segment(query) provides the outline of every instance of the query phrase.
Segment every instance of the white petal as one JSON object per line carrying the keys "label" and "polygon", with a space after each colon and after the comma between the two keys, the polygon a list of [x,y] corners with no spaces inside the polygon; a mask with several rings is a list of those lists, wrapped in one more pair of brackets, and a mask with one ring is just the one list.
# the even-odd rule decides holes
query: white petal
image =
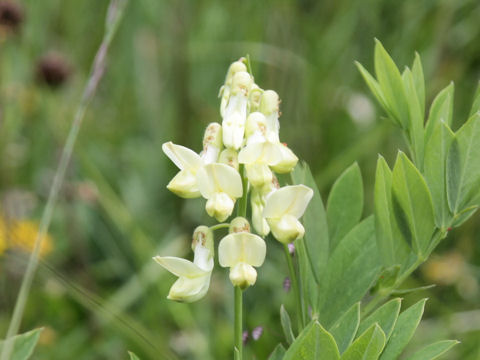
{"label": "white petal", "polygon": [[224,192],[220,192],[214,194],[206,203],[206,210],[209,216],[216,217],[217,221],[222,222],[226,220],[232,213],[234,208],[235,203],[233,199]]}
{"label": "white petal", "polygon": [[244,263],[239,263],[230,269],[229,277],[233,286],[238,286],[243,290],[249,286],[251,286],[255,284],[257,277],[257,273],[255,269],[251,265]]}
{"label": "white petal", "polygon": [[274,237],[279,241],[287,244],[291,242],[304,236],[305,230],[303,226],[296,217],[286,214],[279,219],[275,218],[274,219],[270,218],[267,221]]}
{"label": "white petal", "polygon": [[220,149],[217,147],[211,145],[207,145],[202,152],[200,156],[204,164],[206,164],[215,163],[218,159],[220,153]]}
{"label": "white petal", "polygon": [[210,272],[201,269],[201,268],[190,261],[182,258],[168,256],[164,257],[157,256],[153,259],[167,270],[173,274],[179,277],[185,277],[192,278],[202,276]]}
{"label": "white petal", "polygon": [[239,263],[245,263],[254,266],[261,266],[264,261],[266,253],[266,248],[265,241],[260,237],[254,234],[248,233],[235,233],[228,235],[221,240],[218,248],[219,262],[222,267],[232,267]]}
{"label": "white petal", "polygon": [[208,273],[207,275],[199,277],[193,278],[180,277],[172,286],[168,295],[167,299],[183,302],[193,302],[198,300],[205,296],[208,290],[210,282],[210,277],[211,273]]}
{"label": "white petal", "polygon": [[217,193],[223,192],[227,194],[232,198],[238,198],[242,196],[243,192],[242,184],[240,175],[236,170],[229,166],[224,164],[215,163],[213,164],[209,164],[201,168],[197,173],[197,184],[200,192],[204,198],[209,199]]}
{"label": "white petal", "polygon": [[203,165],[202,160],[199,155],[192,150],[183,146],[174,144],[171,142],[167,142],[162,145],[162,149],[164,152],[178,168],[182,170],[186,169],[196,174],[197,169]]}
{"label": "white petal", "polygon": [[277,156],[274,161],[276,162],[269,163],[274,171],[281,174],[287,173],[291,172],[296,165],[298,161],[297,156],[293,152],[293,151],[286,146],[280,143],[276,143],[272,146],[276,147],[274,151]]}
{"label": "white petal", "polygon": [[303,215],[309,202],[313,196],[313,190],[304,185],[293,185],[291,186],[286,186],[272,193],[267,197],[263,214],[265,218],[279,218],[286,214],[292,215],[298,219]]}
{"label": "white petal", "polygon": [[180,170],[177,174],[169,183],[167,186],[168,189],[179,196],[183,198],[195,198],[200,196],[200,193],[198,189],[197,182],[197,177],[191,171],[185,170]]}

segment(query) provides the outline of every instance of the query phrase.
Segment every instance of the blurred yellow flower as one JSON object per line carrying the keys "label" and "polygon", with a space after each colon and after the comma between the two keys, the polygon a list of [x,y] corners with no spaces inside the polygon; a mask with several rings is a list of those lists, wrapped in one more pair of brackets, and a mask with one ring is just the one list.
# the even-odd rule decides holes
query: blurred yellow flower
{"label": "blurred yellow flower", "polygon": [[[4,219],[0,217],[0,255],[8,248],[17,249],[30,252],[33,251],[35,242],[39,229],[37,222],[26,220],[9,220],[8,222]],[[52,249],[52,238],[48,234],[44,237],[40,251],[40,255],[43,256],[47,255]]]}

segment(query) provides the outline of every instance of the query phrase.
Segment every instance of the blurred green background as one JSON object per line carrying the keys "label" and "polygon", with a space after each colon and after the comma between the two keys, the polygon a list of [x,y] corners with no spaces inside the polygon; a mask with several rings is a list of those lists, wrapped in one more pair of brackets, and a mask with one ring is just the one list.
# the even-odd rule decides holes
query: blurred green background
{"label": "blurred green background", "polygon": [[[415,50],[420,53],[425,69],[428,101],[452,80],[456,83],[454,129],[465,121],[480,74],[480,6],[477,0],[329,1],[302,0],[228,1],[200,0],[135,0],[130,3],[109,54],[107,71],[84,122],[50,231],[52,248],[44,257],[28,302],[22,330],[45,326],[35,359],[127,359],[127,349],[146,359],[226,359],[231,357],[233,292],[228,280],[228,270],[216,267],[208,296],[197,303],[184,305],[165,300],[174,278],[150,259],[155,255],[191,256],[189,239],[195,225],[214,223],[204,215],[202,199],[183,201],[167,191],[165,186],[177,170],[161,151],[161,143],[171,140],[199,151],[204,128],[210,121],[220,121],[218,92],[230,62],[250,53],[256,82],[264,89],[275,89],[281,97],[281,137],[299,156],[310,164],[325,199],[333,180],[356,159],[362,167],[367,201],[365,215],[372,212],[373,177],[377,154],[382,153],[391,164],[398,148],[405,148],[399,131],[384,119],[353,63],[356,59],[372,70],[374,37],[379,38],[400,67],[411,64]],[[12,221],[39,220],[59,156],[91,64],[102,37],[107,0],[16,0],[24,18],[15,31],[0,28],[0,187],[2,218]],[[448,337],[463,341],[443,359],[480,360],[480,230],[478,214],[443,242],[431,260],[404,285],[413,287],[437,282],[438,287],[404,297],[405,306],[422,297],[430,297],[424,319],[411,347]],[[283,276],[287,271],[279,244],[268,242],[268,261],[259,271],[258,283],[245,294],[247,331],[262,325],[263,333],[257,341],[250,336],[246,351],[264,360],[282,338],[278,312],[281,303],[293,312],[292,296],[283,290]],[[0,258],[0,332],[5,335],[26,262],[26,256],[11,240]]]}

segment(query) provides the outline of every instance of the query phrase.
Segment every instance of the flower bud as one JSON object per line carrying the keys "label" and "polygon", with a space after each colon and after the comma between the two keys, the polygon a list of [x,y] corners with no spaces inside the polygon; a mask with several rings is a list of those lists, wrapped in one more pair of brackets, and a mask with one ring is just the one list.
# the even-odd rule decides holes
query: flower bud
{"label": "flower bud", "polygon": [[233,168],[238,171],[239,169],[238,154],[235,150],[226,148],[228,149],[225,149],[221,152],[219,157],[218,160],[219,163],[225,164]]}
{"label": "flower bud", "polygon": [[209,227],[202,225],[197,227],[194,231],[192,238],[192,249],[194,252],[198,244],[204,247],[210,251],[212,257],[214,254],[214,248],[213,233]]}
{"label": "flower bud", "polygon": [[243,61],[243,58],[239,59],[239,60],[232,63],[229,68],[226,76],[225,83],[226,85],[231,86],[234,75],[239,72],[247,72],[247,68]]}
{"label": "flower bud", "polygon": [[217,221],[222,222],[226,220],[231,214],[233,210],[234,206],[234,201],[227,194],[223,192],[219,192],[214,194],[206,203],[206,210],[209,216],[216,217]]}
{"label": "flower bud", "polygon": [[232,88],[231,92],[233,96],[241,92],[244,96],[248,96],[249,91],[253,84],[253,79],[249,73],[245,71],[241,71],[234,74],[232,81]]}
{"label": "flower bud", "polygon": [[250,112],[254,112],[259,110],[261,99],[263,93],[263,89],[261,89],[258,85],[254,84],[251,87],[249,97]]}
{"label": "flower bud", "polygon": [[303,226],[294,216],[286,214],[279,219],[266,219],[269,225],[273,235],[279,241],[287,244],[295,240],[303,237],[305,230]]}
{"label": "flower bud", "polygon": [[262,113],[258,112],[253,112],[247,117],[245,131],[245,136],[247,139],[247,144],[255,142],[262,142],[266,141],[266,118]]}
{"label": "flower bud", "polygon": [[245,167],[248,179],[252,186],[257,187],[262,187],[266,184],[271,183],[273,175],[268,165],[263,163],[255,163],[251,164],[246,164]]}
{"label": "flower bud", "polygon": [[231,282],[233,286],[239,286],[243,290],[250,286],[254,285],[257,277],[257,273],[255,269],[251,265],[244,263],[240,263],[231,268],[229,276]]}
{"label": "flower bud", "polygon": [[205,164],[216,163],[220,152],[223,145],[222,140],[222,128],[220,124],[213,122],[208,125],[205,131],[203,141],[203,151],[201,156]]}
{"label": "flower bud", "polygon": [[243,217],[235,217],[231,222],[229,228],[229,234],[234,233],[245,232],[249,233],[250,231],[250,225],[247,219]]}
{"label": "flower bud", "polygon": [[277,93],[275,91],[271,90],[265,90],[262,95],[260,103],[260,111],[267,116],[273,113],[278,113],[279,109],[279,97]]}

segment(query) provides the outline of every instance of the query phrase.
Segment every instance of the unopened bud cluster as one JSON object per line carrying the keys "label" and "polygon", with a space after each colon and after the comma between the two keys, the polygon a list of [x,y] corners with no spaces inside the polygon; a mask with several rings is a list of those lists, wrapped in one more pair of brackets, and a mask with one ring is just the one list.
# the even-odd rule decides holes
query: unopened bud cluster
{"label": "unopened bud cluster", "polygon": [[[180,170],[166,187],[179,196],[185,198],[204,197],[207,214],[220,222],[226,221],[231,215],[239,198],[246,198],[250,195],[253,228],[258,235],[252,233],[247,219],[238,216],[230,223],[229,234],[220,241],[218,249],[220,266],[230,267],[230,279],[233,285],[245,288],[254,284],[258,275],[255,268],[263,264],[266,252],[264,237],[271,232],[276,239],[283,243],[289,243],[303,236],[304,230],[300,220],[314,192],[304,185],[286,186],[280,189],[276,174],[291,173],[299,158],[279,139],[279,96],[274,90],[262,90],[255,82],[243,58],[231,64],[220,92],[221,103],[220,107],[221,123],[213,122],[208,125],[203,136],[203,149],[199,154],[183,146],[168,142],[162,145],[163,151]],[[213,235],[204,225],[195,231],[192,247],[195,253],[193,263],[183,259],[164,257],[155,258],[163,267],[180,277],[170,291],[169,299],[193,301],[204,295],[204,286],[208,286],[213,265]],[[171,266],[172,259],[178,259],[178,267]],[[189,278],[180,268],[192,271]]]}

